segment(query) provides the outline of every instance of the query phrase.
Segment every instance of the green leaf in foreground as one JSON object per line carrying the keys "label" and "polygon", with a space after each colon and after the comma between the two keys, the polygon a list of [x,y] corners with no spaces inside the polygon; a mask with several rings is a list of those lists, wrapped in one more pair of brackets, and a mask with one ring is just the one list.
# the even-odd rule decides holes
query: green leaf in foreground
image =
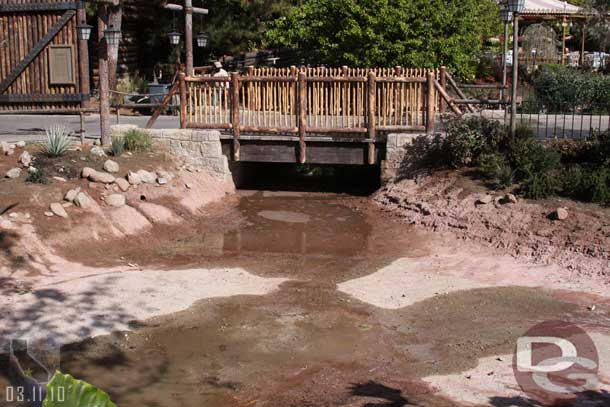
{"label": "green leaf in foreground", "polygon": [[84,381],[78,380],[69,375],[65,375],[57,371],[47,386],[47,395],[43,403],[43,407],[116,407],[107,394],[101,390]]}

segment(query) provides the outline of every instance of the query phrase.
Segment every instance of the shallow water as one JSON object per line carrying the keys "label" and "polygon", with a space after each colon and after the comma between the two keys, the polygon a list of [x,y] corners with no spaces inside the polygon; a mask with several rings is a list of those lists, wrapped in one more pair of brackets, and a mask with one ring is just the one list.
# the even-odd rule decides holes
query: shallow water
{"label": "shallow water", "polygon": [[452,405],[420,383],[424,375],[458,372],[475,366],[479,357],[511,352],[516,338],[536,321],[577,315],[575,306],[555,300],[550,294],[533,289],[512,287],[469,290],[432,298],[399,310],[387,310],[364,303],[337,291],[337,284],[373,273],[400,258],[428,256],[435,253],[434,239],[380,213],[362,198],[331,194],[260,192],[243,192],[190,228],[168,230],[167,238],[154,233],[145,246],[132,244],[115,247],[116,255],[137,263],[197,267],[239,267],[260,276],[289,278],[277,291],[265,296],[243,296],[201,301],[186,311],[141,322],[132,332],[115,334],[64,347],[61,357],[62,370],[91,382],[109,392],[118,406],[361,406]]}

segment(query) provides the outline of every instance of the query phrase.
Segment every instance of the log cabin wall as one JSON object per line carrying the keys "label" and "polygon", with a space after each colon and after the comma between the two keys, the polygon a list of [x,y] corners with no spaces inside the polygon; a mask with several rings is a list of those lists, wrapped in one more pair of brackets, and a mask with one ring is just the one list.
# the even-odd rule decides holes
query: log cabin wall
{"label": "log cabin wall", "polygon": [[78,39],[77,34],[77,10],[83,4],[79,1],[49,0],[0,0],[0,111],[67,109],[78,108],[83,100],[88,99],[88,95],[83,95],[80,88]]}

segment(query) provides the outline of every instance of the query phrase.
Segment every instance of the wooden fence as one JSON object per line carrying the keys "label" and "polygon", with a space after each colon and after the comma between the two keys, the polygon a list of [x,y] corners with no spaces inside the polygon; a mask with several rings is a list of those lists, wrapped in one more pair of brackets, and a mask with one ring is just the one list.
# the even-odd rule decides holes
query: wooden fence
{"label": "wooden fence", "polygon": [[[443,70],[400,71],[396,69],[388,70],[365,70],[338,68],[338,70],[315,68],[299,71],[294,68],[282,69],[254,68],[245,75],[234,73],[230,78],[196,77],[180,76],[181,111],[180,116],[182,128],[231,130],[233,134],[233,153],[235,160],[239,160],[240,138],[241,133],[265,133],[279,135],[298,135],[300,146],[300,161],[305,162],[306,138],[316,134],[361,134],[369,144],[369,162],[373,163],[378,132],[391,131],[433,131],[436,112],[444,108],[445,101],[439,103],[439,97],[445,95]],[[377,72],[388,76],[378,76]]]}

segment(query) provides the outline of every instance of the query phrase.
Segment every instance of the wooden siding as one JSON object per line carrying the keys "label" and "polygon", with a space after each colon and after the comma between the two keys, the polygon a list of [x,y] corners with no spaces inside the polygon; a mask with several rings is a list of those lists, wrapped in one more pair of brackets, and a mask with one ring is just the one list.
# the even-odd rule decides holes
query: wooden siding
{"label": "wooden siding", "polygon": [[[63,103],[61,95],[75,99],[75,95],[80,93],[78,63],[77,18],[74,14],[52,40],[32,61],[0,97],[10,96],[12,100],[23,100],[23,103],[0,102],[0,110],[34,110],[42,108],[59,109],[78,107],[78,102]],[[6,44],[0,48],[0,82],[4,81],[16,67],[45,35],[62,17],[67,10],[41,10],[37,11],[8,11],[0,12],[0,43]],[[51,85],[49,75],[49,49],[50,45],[69,45],[73,47],[74,61],[73,59],[74,85]],[[0,0],[0,6],[33,4],[70,3],[61,0]],[[41,97],[41,102],[34,103],[27,101],[36,99],[36,95],[47,96],[46,100],[52,100],[52,102],[42,102],[45,98]]]}

